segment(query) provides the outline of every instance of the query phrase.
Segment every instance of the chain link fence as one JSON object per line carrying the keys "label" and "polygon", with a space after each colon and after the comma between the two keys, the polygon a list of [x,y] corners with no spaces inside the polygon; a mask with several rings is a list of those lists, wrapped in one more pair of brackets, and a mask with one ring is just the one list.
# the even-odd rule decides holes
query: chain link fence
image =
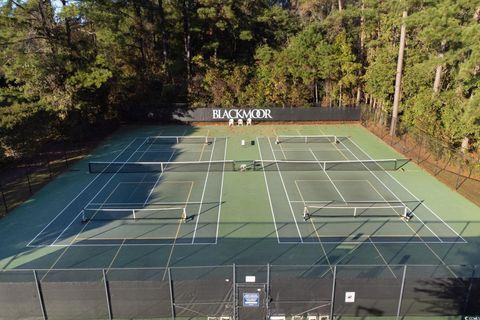
{"label": "chain link fence", "polygon": [[399,152],[406,156],[443,182],[463,195],[476,204],[480,205],[480,153],[471,146],[466,146],[462,147],[461,144],[452,146],[427,133],[420,128],[414,127],[409,127],[400,123],[395,137],[390,136],[385,117],[366,107],[362,108],[362,125],[368,129]]}
{"label": "chain link fence", "polygon": [[91,141],[79,143],[68,143],[64,142],[58,143],[52,143],[44,147],[41,151],[30,157],[25,157],[0,165],[0,218],[16,207],[21,204],[37,191],[60,174],[70,169],[74,162],[87,156],[92,149],[98,145],[99,141]]}
{"label": "chain link fence", "polygon": [[[399,319],[409,316],[423,317],[473,315],[480,316],[480,268],[476,266],[451,266],[441,265],[417,266],[395,265],[366,265],[362,266],[340,265],[287,266],[273,265],[243,266],[228,265],[218,266],[123,269],[60,269],[38,270],[5,270],[0,273],[0,319],[131,319],[135,318],[176,319],[247,319],[241,316],[247,314],[251,317],[256,309],[265,310],[257,319],[316,320],[337,319],[343,317],[359,317],[384,316]],[[245,307],[245,297],[255,297],[257,293],[265,297]]]}

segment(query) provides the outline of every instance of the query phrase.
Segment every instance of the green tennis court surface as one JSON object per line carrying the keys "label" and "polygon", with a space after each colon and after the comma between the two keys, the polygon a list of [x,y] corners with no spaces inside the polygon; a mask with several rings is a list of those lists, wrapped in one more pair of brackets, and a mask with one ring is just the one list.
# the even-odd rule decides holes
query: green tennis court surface
{"label": "green tennis court surface", "polygon": [[1,267],[6,268],[110,268],[184,266],[238,264],[393,264],[478,264],[479,208],[438,182],[415,165],[407,161],[360,126],[352,125],[264,126],[242,127],[205,126],[199,127],[175,126],[126,128],[112,136],[87,159],[76,164],[74,168],[47,186],[21,207],[0,222],[2,238]]}

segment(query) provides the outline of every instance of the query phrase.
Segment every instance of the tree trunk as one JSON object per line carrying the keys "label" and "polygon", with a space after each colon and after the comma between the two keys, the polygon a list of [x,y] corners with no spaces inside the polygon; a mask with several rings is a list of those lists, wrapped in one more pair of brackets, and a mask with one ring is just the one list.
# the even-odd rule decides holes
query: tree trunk
{"label": "tree trunk", "polygon": [[381,108],[383,118],[382,119],[382,127],[386,128],[387,126],[387,110],[386,112],[383,100],[380,105],[380,110]]}
{"label": "tree trunk", "polygon": [[438,94],[440,92],[442,75],[443,71],[443,53],[445,49],[446,43],[444,39],[441,44],[441,47],[439,55],[439,59],[441,60],[440,64],[436,66],[436,70],[434,82],[433,86],[433,90],[434,94]]}
{"label": "tree trunk", "polygon": [[[360,47],[359,58],[361,65],[361,67],[359,71],[359,80],[365,73],[364,69],[365,61],[365,22],[364,11],[365,7],[364,0],[362,0],[361,5],[360,30],[361,28],[360,39]],[[362,83],[360,79],[357,88],[356,99],[356,103],[357,107],[359,105],[361,101],[362,91]]]}
{"label": "tree trunk", "polygon": [[338,106],[341,107],[342,107],[342,86],[340,83],[339,94],[339,102]]}
{"label": "tree trunk", "polygon": [[50,47],[51,52],[55,55],[57,54],[57,48],[55,42],[53,38],[54,36],[53,31],[53,17],[51,17],[51,13],[52,7],[50,0],[43,0],[38,2],[38,11],[40,15],[41,20],[40,22],[44,35],[48,40]]}
{"label": "tree trunk", "polygon": [[364,0],[362,0],[361,7],[360,27],[361,31],[360,38],[360,51],[362,58],[364,54],[365,40],[365,22],[364,11],[365,7]]}
{"label": "tree trunk", "polygon": [[338,0],[338,9],[340,12],[344,9],[343,8],[342,0]]}
{"label": "tree trunk", "polygon": [[435,94],[439,93],[441,84],[441,80],[443,68],[444,67],[440,64],[441,65],[437,65],[436,70],[434,83],[433,88],[434,95]]}
{"label": "tree trunk", "polygon": [[[67,39],[67,46],[72,49],[71,32],[71,23],[70,18],[66,17],[65,20],[65,27]],[[67,0],[61,0],[61,2],[64,8],[67,4]]]}
{"label": "tree trunk", "polygon": [[395,87],[394,99],[392,113],[392,117],[390,129],[390,135],[395,137],[396,133],[396,129],[398,120],[398,113],[400,97],[401,85],[403,64],[403,60],[405,45],[406,29],[405,20],[407,16],[407,11],[403,11],[403,19],[401,28],[401,32],[399,48],[399,52],[397,64],[396,78]]}
{"label": "tree trunk", "polygon": [[148,65],[147,60],[147,56],[145,48],[145,39],[144,41],[145,29],[143,23],[142,11],[139,5],[141,5],[140,4],[134,1],[133,4],[135,14],[137,21],[137,26],[139,35],[137,35],[139,48],[140,50],[141,56],[141,60],[143,72],[141,72],[141,75],[143,75],[147,65]]}
{"label": "tree trunk", "polygon": [[361,101],[361,86],[360,83],[357,87],[356,95],[356,99],[355,104],[357,106],[359,106]]}
{"label": "tree trunk", "polygon": [[332,106],[332,101],[330,87],[330,82],[328,79],[324,81],[324,88],[326,95],[327,101],[328,99],[328,107],[331,108]]}
{"label": "tree trunk", "polygon": [[190,0],[183,0],[183,7],[182,5],[183,13],[183,21],[184,51],[187,73],[187,80],[190,80],[191,76],[191,46],[190,42],[191,40],[190,29],[190,25],[189,8]]}
{"label": "tree trunk", "polygon": [[160,31],[162,39],[162,52],[164,63],[167,63],[168,59],[168,42],[166,30],[165,19],[165,15],[163,7],[163,0],[158,0],[158,10]]}

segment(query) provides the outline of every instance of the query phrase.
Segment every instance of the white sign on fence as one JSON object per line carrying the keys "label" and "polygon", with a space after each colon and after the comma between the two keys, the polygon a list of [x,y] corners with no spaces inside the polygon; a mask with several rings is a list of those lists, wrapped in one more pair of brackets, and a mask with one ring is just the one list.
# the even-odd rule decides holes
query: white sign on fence
{"label": "white sign on fence", "polygon": [[345,295],[345,302],[348,303],[354,303],[355,301],[355,292],[346,292]]}

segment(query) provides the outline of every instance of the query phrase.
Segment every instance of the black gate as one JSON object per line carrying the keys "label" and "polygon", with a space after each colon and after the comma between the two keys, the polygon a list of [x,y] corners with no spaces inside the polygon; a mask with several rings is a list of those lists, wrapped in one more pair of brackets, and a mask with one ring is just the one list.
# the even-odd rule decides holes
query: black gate
{"label": "black gate", "polygon": [[267,313],[267,308],[268,300],[267,302],[266,284],[252,283],[240,283],[236,285],[237,307],[237,312],[236,312],[238,320],[257,320],[266,319]]}

